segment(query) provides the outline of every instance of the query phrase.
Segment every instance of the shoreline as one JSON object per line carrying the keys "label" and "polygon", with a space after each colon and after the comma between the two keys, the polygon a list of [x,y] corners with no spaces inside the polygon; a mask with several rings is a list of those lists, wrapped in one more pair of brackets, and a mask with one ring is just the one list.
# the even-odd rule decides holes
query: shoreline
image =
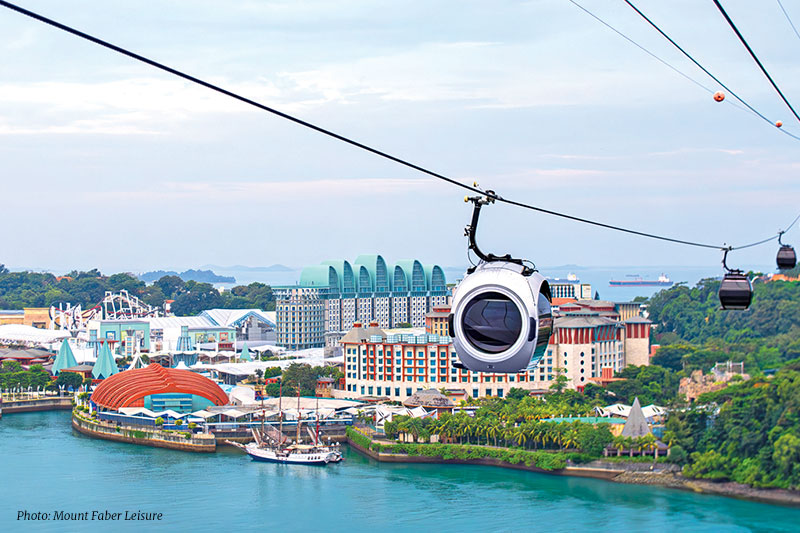
{"label": "shoreline", "polygon": [[559,476],[584,477],[625,484],[650,485],[692,492],[726,497],[795,508],[800,507],[800,492],[781,489],[767,489],[755,488],[733,482],[714,482],[706,480],[686,478],[679,473],[666,468],[656,472],[641,470],[640,463],[625,464],[619,462],[620,468],[592,467],[590,463],[583,466],[568,466],[562,469],[548,470],[522,464],[514,464],[494,458],[462,459],[444,459],[440,457],[422,456],[380,452],[364,448],[347,435],[347,444],[358,452],[379,462],[401,463],[458,464],[490,466],[528,471]]}

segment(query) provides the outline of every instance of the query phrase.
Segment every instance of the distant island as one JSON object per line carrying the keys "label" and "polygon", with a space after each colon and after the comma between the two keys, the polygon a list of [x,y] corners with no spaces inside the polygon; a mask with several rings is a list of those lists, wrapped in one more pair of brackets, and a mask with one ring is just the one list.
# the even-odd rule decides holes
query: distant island
{"label": "distant island", "polygon": [[138,276],[140,280],[148,283],[157,281],[165,276],[178,276],[184,281],[190,281],[209,283],[235,283],[235,278],[231,276],[222,276],[217,274],[210,270],[198,270],[190,269],[180,273],[173,271],[158,270],[144,273]]}

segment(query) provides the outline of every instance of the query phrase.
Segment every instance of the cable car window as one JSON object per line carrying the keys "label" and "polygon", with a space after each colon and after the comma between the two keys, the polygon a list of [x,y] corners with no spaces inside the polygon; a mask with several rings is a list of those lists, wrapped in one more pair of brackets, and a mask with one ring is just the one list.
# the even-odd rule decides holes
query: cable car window
{"label": "cable car window", "polygon": [[462,325],[466,338],[474,347],[489,353],[500,353],[509,349],[518,339],[522,329],[522,318],[519,309],[507,296],[497,292],[485,292],[471,299],[466,306],[462,318]]}
{"label": "cable car window", "polygon": [[537,302],[538,314],[538,328],[536,348],[534,352],[533,359],[537,359],[542,357],[547,346],[552,332],[553,321],[551,311],[551,304],[545,294],[539,293]]}

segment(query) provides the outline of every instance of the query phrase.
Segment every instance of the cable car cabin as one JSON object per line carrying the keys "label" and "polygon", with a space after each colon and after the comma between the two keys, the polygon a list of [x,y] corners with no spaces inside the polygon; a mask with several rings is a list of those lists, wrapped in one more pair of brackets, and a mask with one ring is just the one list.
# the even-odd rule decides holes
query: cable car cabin
{"label": "cable car cabin", "polygon": [[796,255],[795,251],[793,247],[789,245],[782,245],[777,254],[776,263],[777,261],[777,267],[781,270],[793,269],[796,265]]}
{"label": "cable car cabin", "polygon": [[742,271],[726,273],[720,286],[718,295],[723,309],[730,310],[743,310],[748,308],[751,304],[753,291],[751,281]]}
{"label": "cable car cabin", "polygon": [[552,331],[551,296],[548,282],[537,272],[524,273],[526,268],[518,264],[498,261],[480,264],[474,271],[466,276],[455,290],[452,307],[453,311],[449,318],[454,347],[462,367],[474,371],[501,373],[517,373],[538,362],[545,352]]}

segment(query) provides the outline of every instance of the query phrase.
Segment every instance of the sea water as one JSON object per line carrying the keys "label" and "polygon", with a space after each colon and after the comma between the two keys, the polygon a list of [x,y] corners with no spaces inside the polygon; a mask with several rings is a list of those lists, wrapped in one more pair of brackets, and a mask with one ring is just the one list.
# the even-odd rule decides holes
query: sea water
{"label": "sea water", "polygon": [[[69,412],[10,414],[0,419],[0,531],[186,531],[383,531],[390,532],[421,531],[616,531],[798,531],[800,509],[648,486],[618,484],[604,481],[479,466],[377,463],[345,447],[345,462],[321,467],[253,462],[239,450],[225,447],[215,454],[198,454],[99,440],[77,434],[71,429]],[[49,514],[47,520],[17,520],[20,512]],[[53,520],[54,512],[68,513],[67,519]]]}

